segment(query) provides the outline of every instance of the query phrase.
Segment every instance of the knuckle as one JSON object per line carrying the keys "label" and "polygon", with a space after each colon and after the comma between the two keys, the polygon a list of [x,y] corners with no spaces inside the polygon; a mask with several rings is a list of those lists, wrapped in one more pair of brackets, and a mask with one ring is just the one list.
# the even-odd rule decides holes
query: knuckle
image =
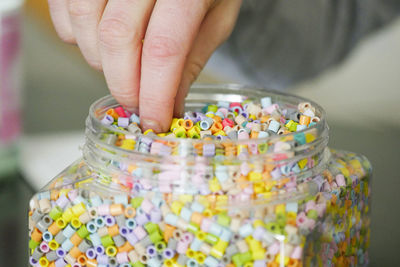
{"label": "knuckle", "polygon": [[98,60],[91,59],[87,59],[88,64],[93,68],[97,70],[102,71],[102,65],[100,61]]}
{"label": "knuckle", "polygon": [[157,58],[159,59],[175,57],[179,55],[183,50],[181,45],[175,40],[173,38],[160,35],[152,37],[151,37],[147,40],[145,42],[143,49],[143,55],[152,58]]}
{"label": "knuckle", "polygon": [[145,107],[153,109],[156,112],[160,111],[165,112],[165,109],[173,106],[175,102],[175,98],[173,97],[169,98],[149,95],[144,95],[146,96],[142,96],[140,100],[141,105],[144,105]]}
{"label": "knuckle", "polygon": [[93,11],[91,10],[94,10],[90,3],[90,1],[84,0],[68,0],[68,8],[69,12],[72,17],[84,17],[90,15]]}
{"label": "knuckle", "polygon": [[135,34],[133,29],[122,19],[117,17],[115,18],[109,18],[104,20],[100,23],[98,32],[100,44],[104,46],[111,48],[117,48],[121,46],[126,45],[130,43],[134,40],[137,35]]}
{"label": "knuckle", "polygon": [[71,44],[75,44],[76,42],[75,38],[73,34],[65,31],[57,30],[57,33],[59,37],[64,43]]}

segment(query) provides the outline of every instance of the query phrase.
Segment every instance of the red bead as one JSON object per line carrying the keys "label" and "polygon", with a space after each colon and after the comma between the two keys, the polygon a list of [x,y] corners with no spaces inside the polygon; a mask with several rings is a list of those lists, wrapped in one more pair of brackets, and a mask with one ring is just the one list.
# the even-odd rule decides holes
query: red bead
{"label": "red bead", "polygon": [[117,107],[114,109],[116,112],[120,117],[124,117],[124,118],[128,117],[124,110],[120,105],[119,107]]}
{"label": "red bead", "polygon": [[225,128],[226,126],[233,127],[234,127],[234,123],[233,120],[229,119],[230,118],[225,118],[222,122],[223,127]]}

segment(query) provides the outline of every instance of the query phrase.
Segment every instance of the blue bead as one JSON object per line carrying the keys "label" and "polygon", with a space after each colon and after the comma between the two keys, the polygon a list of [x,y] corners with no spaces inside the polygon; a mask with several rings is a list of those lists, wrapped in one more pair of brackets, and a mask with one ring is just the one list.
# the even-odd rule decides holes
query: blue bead
{"label": "blue bead", "polygon": [[135,219],[131,218],[129,220],[128,218],[125,222],[126,227],[130,229],[135,229],[137,226],[137,221],[136,223]]}
{"label": "blue bead", "polygon": [[209,256],[205,259],[204,264],[205,266],[210,267],[217,267],[219,263],[218,260],[211,256]]}
{"label": "blue bead", "polygon": [[128,200],[127,195],[123,194],[119,195],[114,196],[114,202],[118,204],[122,204],[126,206],[128,204]]}
{"label": "blue bead", "polygon": [[296,129],[297,133],[299,131],[301,131],[307,128],[307,126],[306,125],[302,125],[298,124]]}
{"label": "blue bead", "polygon": [[195,267],[199,266],[198,262],[197,261],[193,259],[189,259],[186,264],[186,266],[191,267]]}
{"label": "blue bead", "polygon": [[162,264],[161,261],[160,261],[156,258],[151,258],[147,261],[146,266],[153,267],[161,267]]}
{"label": "blue bead", "polygon": [[223,227],[221,235],[220,234],[220,239],[226,242],[230,242],[231,239],[233,234],[232,233],[230,230],[224,227]]}
{"label": "blue bead", "polygon": [[295,141],[301,145],[305,144],[306,142],[305,136],[304,133],[298,133],[294,135],[294,137]]}
{"label": "blue bead", "polygon": [[72,227],[71,225],[67,225],[64,229],[63,231],[63,235],[67,238],[69,239],[75,232],[75,231]]}
{"label": "blue bead", "polygon": [[179,220],[178,216],[177,216],[174,214],[170,213],[166,215],[165,218],[165,223],[169,224],[176,227],[177,226],[178,218]]}
{"label": "blue bead", "polygon": [[155,207],[160,208],[165,202],[161,197],[155,196],[157,197],[152,198],[152,200],[151,200]]}
{"label": "blue bead", "polygon": [[204,210],[205,209],[203,205],[202,205],[196,201],[197,202],[193,202],[191,206],[191,209],[192,211],[202,213]]}
{"label": "blue bead", "polygon": [[199,240],[201,239],[195,238],[194,238],[190,246],[190,250],[191,249],[194,251],[199,251],[201,246],[203,242],[204,241]]}
{"label": "blue bead", "polygon": [[181,218],[188,222],[190,222],[191,217],[192,213],[193,212],[189,209],[185,207],[184,206],[181,210],[180,215]]}
{"label": "blue bead", "polygon": [[49,232],[47,231],[43,233],[42,237],[44,241],[49,242],[53,239],[53,235]]}
{"label": "blue bead", "polygon": [[271,120],[270,125],[269,123],[268,130],[269,130],[273,132],[277,133],[280,127],[280,126],[279,122],[275,121],[276,120]]}
{"label": "blue bead", "polygon": [[130,122],[131,122],[135,123],[140,124],[140,119],[137,115],[133,113],[130,117]]}
{"label": "blue bead", "polygon": [[93,207],[97,207],[101,205],[102,205],[102,201],[100,197],[98,196],[94,196],[96,197],[92,197],[90,200],[92,208]]}
{"label": "blue bead", "polygon": [[243,237],[244,238],[252,234],[253,230],[253,228],[250,223],[246,224],[239,228],[239,235]]}
{"label": "blue bead", "polygon": [[97,217],[94,222],[95,222],[95,223],[98,228],[102,228],[101,227],[105,226],[105,219],[104,221],[103,217]]}
{"label": "blue bead", "polygon": [[67,239],[62,243],[61,247],[66,251],[69,252],[74,245],[69,239]]}
{"label": "blue bead", "polygon": [[226,101],[218,101],[217,107],[218,105],[220,108],[224,108],[229,109],[230,103]]}
{"label": "blue bead", "polygon": [[272,101],[270,97],[263,97],[262,99],[261,97],[260,103],[261,101],[262,108],[266,108],[270,106],[271,104],[272,106]]}
{"label": "blue bead", "polygon": [[97,233],[92,233],[94,234],[90,234],[90,239],[94,247],[95,246],[100,246],[102,245],[100,237]]}
{"label": "blue bead", "polygon": [[93,233],[97,232],[98,227],[96,225],[93,221],[91,221],[87,223],[86,226],[87,230],[91,233]]}
{"label": "blue bead", "polygon": [[211,225],[209,229],[209,233],[218,237],[220,237],[220,236],[222,232],[223,227],[216,223],[215,223],[211,224]]}

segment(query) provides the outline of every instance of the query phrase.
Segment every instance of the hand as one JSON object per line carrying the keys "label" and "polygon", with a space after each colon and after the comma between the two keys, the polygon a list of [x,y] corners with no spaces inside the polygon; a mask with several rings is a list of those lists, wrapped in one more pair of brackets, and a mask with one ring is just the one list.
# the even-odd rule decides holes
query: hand
{"label": "hand", "polygon": [[172,117],[181,115],[183,111],[184,100],[191,84],[196,78],[215,49],[228,38],[234,26],[242,0],[100,0],[49,0],[50,11],[57,33],[65,42],[78,44],[83,55],[89,64],[96,69],[103,70],[109,89],[118,102],[131,111],[140,113],[142,128],[163,132],[167,131]]}

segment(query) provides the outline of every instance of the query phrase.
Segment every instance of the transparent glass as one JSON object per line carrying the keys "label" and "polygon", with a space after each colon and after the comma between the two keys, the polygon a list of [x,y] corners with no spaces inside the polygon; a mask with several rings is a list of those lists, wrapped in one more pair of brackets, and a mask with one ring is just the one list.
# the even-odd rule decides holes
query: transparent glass
{"label": "transparent glass", "polygon": [[[259,139],[239,140],[201,140],[170,138],[137,134],[103,125],[100,121],[108,109],[118,105],[110,95],[100,99],[91,106],[86,123],[86,143],[83,149],[83,156],[63,171],[30,200],[29,224],[30,236],[30,262],[31,266],[108,266],[269,266],[364,266],[368,265],[370,187],[371,165],[363,155],[329,149],[327,145],[329,132],[323,109],[315,103],[299,97],[236,85],[201,85],[192,88],[186,103],[187,111],[199,111],[204,105],[223,101],[238,102],[270,96],[280,106],[290,109],[305,101],[314,106],[321,122],[302,131]],[[113,144],[128,138],[135,140],[134,150],[125,150]]]}

